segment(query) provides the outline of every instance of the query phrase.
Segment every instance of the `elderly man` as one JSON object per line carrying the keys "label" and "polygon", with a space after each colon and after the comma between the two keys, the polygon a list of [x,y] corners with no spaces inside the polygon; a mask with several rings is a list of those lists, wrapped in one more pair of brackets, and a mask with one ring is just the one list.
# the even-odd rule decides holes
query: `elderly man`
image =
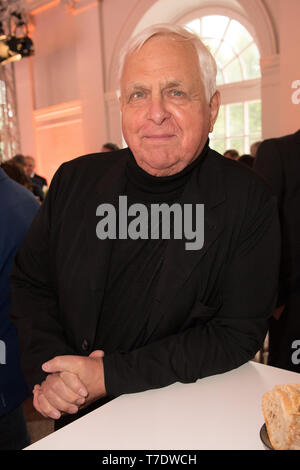
{"label": "elderly man", "polygon": [[[258,177],[247,169],[221,156],[208,147],[208,134],[213,128],[219,110],[219,94],[215,88],[216,66],[213,58],[196,35],[174,26],[157,25],[145,31],[129,42],[121,60],[121,104],[123,132],[128,148],[101,157],[97,154],[78,158],[61,166],[53,179],[45,202],[34,222],[25,243],[17,256],[12,278],[14,289],[12,314],[19,328],[24,361],[24,370],[34,390],[34,406],[43,414],[65,423],[68,416],[75,417],[119,395],[166,386],[177,381],[188,383],[204,377],[234,369],[252,358],[262,345],[267,331],[267,320],[272,313],[276,300],[280,242],[278,217],[273,196]],[[163,215],[155,224],[151,217],[159,207]]]}
{"label": "elderly man", "polygon": [[32,182],[38,185],[43,189],[43,188],[48,186],[47,181],[45,178],[35,173],[35,168],[36,164],[34,158],[30,156],[25,156],[25,170],[26,174],[30,177]]}

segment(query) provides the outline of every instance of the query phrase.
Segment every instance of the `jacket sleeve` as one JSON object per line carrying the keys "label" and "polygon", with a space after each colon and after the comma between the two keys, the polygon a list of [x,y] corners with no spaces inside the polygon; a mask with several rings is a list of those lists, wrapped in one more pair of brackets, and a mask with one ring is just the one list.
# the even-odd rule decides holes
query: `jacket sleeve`
{"label": "jacket sleeve", "polygon": [[[255,164],[255,170],[259,175],[263,177],[267,184],[269,185],[272,192],[276,196],[280,218],[282,221],[283,200],[285,192],[285,177],[282,159],[283,157],[280,151],[280,145],[278,139],[270,139],[261,143],[258,149]],[[285,275],[285,267],[284,269],[285,262],[284,255],[285,251],[282,245],[282,255],[279,279],[279,291],[277,303],[278,307],[285,304],[287,295],[287,289]],[[284,236],[282,239],[282,244],[284,241]]]}
{"label": "jacket sleeve", "polygon": [[255,215],[247,218],[240,233],[238,244],[233,255],[226,265],[222,290],[223,301],[220,310],[206,323],[201,322],[181,332],[152,343],[128,353],[114,353],[104,357],[105,382],[108,393],[114,396],[166,386],[177,381],[185,383],[193,382],[200,378],[228,371],[241,365],[251,359],[262,346],[267,330],[267,324],[276,302],[278,279],[280,244],[279,225],[276,202],[272,196],[256,211]]}
{"label": "jacket sleeve", "polygon": [[274,140],[270,139],[261,143],[257,151],[254,167],[256,172],[265,179],[266,183],[269,185],[271,190],[280,202],[283,189],[284,191],[283,184],[284,180],[283,175],[283,169],[281,160],[281,156],[277,145]]}
{"label": "jacket sleeve", "polygon": [[32,387],[43,380],[45,375],[41,368],[42,363],[56,355],[73,354],[73,350],[66,343],[62,326],[59,321],[58,306],[53,273],[53,267],[49,250],[50,242],[51,214],[57,193],[60,189],[60,170],[58,170],[52,181],[48,194],[30,228],[21,247],[16,256],[14,265],[10,276],[11,282],[12,297],[11,318],[17,328],[19,340],[22,365],[25,377],[29,386]]}

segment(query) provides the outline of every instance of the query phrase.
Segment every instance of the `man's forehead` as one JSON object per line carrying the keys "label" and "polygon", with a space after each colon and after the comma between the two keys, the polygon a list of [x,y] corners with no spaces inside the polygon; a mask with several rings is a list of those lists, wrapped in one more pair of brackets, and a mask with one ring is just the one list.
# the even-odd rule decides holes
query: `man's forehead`
{"label": "man's forehead", "polygon": [[121,78],[121,82],[126,82],[126,86],[133,86],[150,81],[155,77],[163,86],[171,82],[178,84],[186,82],[188,76],[193,76],[198,75],[200,71],[197,53],[193,45],[185,40],[164,35],[165,36],[154,36],[145,42],[140,49],[132,51],[125,60]]}
{"label": "man's forehead", "polygon": [[[158,84],[161,88],[173,88],[184,86],[184,81],[179,79],[174,78],[176,77],[171,77],[163,78],[163,77],[159,79]],[[145,87],[149,87],[150,89],[154,86],[151,80],[148,81],[146,77],[145,80],[141,81],[139,80],[135,80],[127,81],[126,84],[126,88],[131,89],[141,89]]]}
{"label": "man's forehead", "polygon": [[177,53],[181,53],[185,54],[189,51],[196,54],[196,49],[192,43],[186,39],[174,34],[158,34],[153,36],[148,39],[141,45],[130,52],[128,54],[125,61],[135,59],[137,60],[141,55],[150,55],[159,56],[161,52],[161,48],[176,49]]}

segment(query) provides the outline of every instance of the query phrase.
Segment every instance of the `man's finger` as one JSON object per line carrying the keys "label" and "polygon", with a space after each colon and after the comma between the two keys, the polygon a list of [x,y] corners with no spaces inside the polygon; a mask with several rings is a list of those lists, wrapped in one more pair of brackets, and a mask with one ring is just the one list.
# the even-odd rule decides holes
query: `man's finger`
{"label": "man's finger", "polygon": [[[65,355],[67,356],[57,356],[51,360],[43,364],[42,367],[43,370],[48,373],[56,373],[69,372],[73,374],[77,375],[80,368],[81,357],[79,356]],[[72,390],[84,397],[88,396],[88,391],[83,383],[78,379],[77,384],[79,388],[73,389]]]}
{"label": "man's finger", "polygon": [[41,409],[39,405],[38,398],[39,391],[37,389],[35,385],[33,392],[33,405],[36,410],[41,414],[42,414],[42,416],[46,417]]}
{"label": "man's finger", "polygon": [[87,394],[86,388],[83,383],[79,378],[77,375],[67,371],[64,371],[59,373],[59,375],[62,380],[67,388],[69,389],[77,395],[80,395],[80,398],[81,396],[83,401]]}
{"label": "man's finger", "polygon": [[77,369],[77,365],[78,357],[80,356],[66,355],[64,356],[57,356],[50,360],[42,364],[42,368],[45,372],[52,373],[66,371],[76,373]]}
{"label": "man's finger", "polygon": [[61,417],[61,413],[51,405],[45,397],[42,392],[38,391],[37,391],[35,392],[34,393],[34,405],[38,412],[39,412],[46,418],[58,419]]}
{"label": "man's finger", "polygon": [[50,406],[60,412],[64,412],[69,414],[73,414],[78,412],[78,407],[75,403],[76,401],[76,397],[73,402],[68,400],[70,399],[65,399],[66,394],[64,389],[65,385],[61,386],[62,382],[58,376],[57,380],[61,382],[56,388],[59,390],[58,394],[55,390],[55,386],[53,389],[50,384],[49,386],[44,382],[42,385],[42,394],[45,398]]}

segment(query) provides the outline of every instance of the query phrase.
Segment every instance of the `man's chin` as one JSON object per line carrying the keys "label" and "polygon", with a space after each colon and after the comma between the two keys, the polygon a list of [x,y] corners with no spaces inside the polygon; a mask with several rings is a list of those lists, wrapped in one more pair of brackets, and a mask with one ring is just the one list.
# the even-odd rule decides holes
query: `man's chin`
{"label": "man's chin", "polygon": [[152,154],[152,158],[146,159],[144,158],[136,163],[145,171],[150,174],[154,176],[167,176],[178,172],[181,169],[177,169],[179,163],[177,160],[175,161],[168,158],[164,159],[160,158],[153,158]]}

